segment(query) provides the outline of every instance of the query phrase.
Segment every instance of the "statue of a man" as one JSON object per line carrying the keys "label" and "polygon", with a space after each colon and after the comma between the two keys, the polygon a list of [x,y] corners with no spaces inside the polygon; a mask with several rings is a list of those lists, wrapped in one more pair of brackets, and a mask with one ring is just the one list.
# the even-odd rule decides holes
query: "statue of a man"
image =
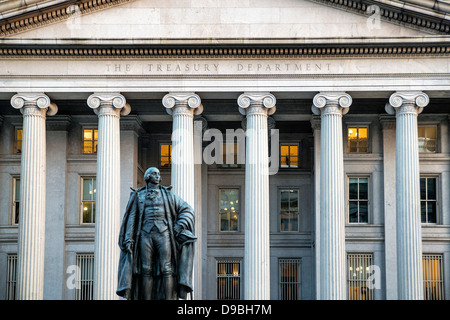
{"label": "statue of a man", "polygon": [[118,283],[117,294],[129,300],[161,300],[186,299],[186,294],[192,292],[192,273],[195,237],[194,232],[194,212],[191,206],[171,191],[171,187],[160,186],[161,178],[159,169],[151,167],[145,172],[144,177],[146,185],[138,189],[132,191],[123,219],[119,236],[119,246],[121,250],[118,273]]}

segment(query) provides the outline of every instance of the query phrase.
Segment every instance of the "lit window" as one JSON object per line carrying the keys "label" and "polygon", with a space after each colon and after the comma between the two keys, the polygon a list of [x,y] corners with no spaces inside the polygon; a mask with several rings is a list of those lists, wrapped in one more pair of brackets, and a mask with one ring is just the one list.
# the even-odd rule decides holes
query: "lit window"
{"label": "lit window", "polygon": [[349,223],[368,223],[369,200],[368,199],[368,178],[353,177],[349,179],[349,204],[348,208],[349,212]]}
{"label": "lit window", "polygon": [[281,168],[298,168],[299,164],[299,148],[298,144],[281,144],[280,147],[280,164]]}
{"label": "lit window", "polygon": [[217,259],[217,290],[216,294],[218,300],[240,300],[241,272],[241,259]]}
{"label": "lit window", "polygon": [[220,205],[219,215],[220,225],[220,231],[238,231],[239,227],[239,189],[235,188],[233,189],[220,189]]}
{"label": "lit window", "polygon": [[300,272],[301,260],[297,258],[291,258],[287,259],[279,259],[279,300],[299,300],[301,296],[300,297],[301,281]]}
{"label": "lit window", "polygon": [[299,231],[299,208],[298,204],[299,194],[298,190],[288,189],[281,189],[280,192],[280,231]]}
{"label": "lit window", "polygon": [[163,168],[168,168],[171,166],[172,162],[172,144],[160,144],[160,167]]}
{"label": "lit window", "polygon": [[424,254],[422,259],[423,273],[423,280],[424,300],[444,300],[444,290],[442,260],[442,255],[426,255]]}
{"label": "lit window", "polygon": [[94,260],[94,254],[77,254],[76,258],[78,271],[79,273],[76,280],[77,281],[76,288],[77,288],[76,293],[76,300],[93,300],[93,282]]}
{"label": "lit window", "polygon": [[19,219],[20,199],[20,178],[13,178],[13,203],[12,220],[13,224],[17,224],[19,223]]}
{"label": "lit window", "polygon": [[16,128],[15,131],[14,151],[14,153],[19,154],[22,152],[23,133],[23,129],[21,128]]}
{"label": "lit window", "polygon": [[[224,143],[223,146],[223,163],[220,167],[227,168],[234,168],[238,167],[238,144],[236,143]],[[227,160],[227,155],[230,159]]]}
{"label": "lit window", "polygon": [[96,199],[96,178],[82,178],[82,196],[81,209],[82,223],[95,223]]}
{"label": "lit window", "polygon": [[97,153],[98,135],[98,130],[93,128],[83,129],[83,153],[88,154],[90,154]]}
{"label": "lit window", "polygon": [[6,294],[6,300],[15,300],[17,272],[17,254],[8,254],[7,257],[7,273]]}
{"label": "lit window", "polygon": [[347,292],[349,300],[373,300],[373,289],[368,287],[368,280],[372,272],[370,269],[373,263],[373,254],[347,254]]}
{"label": "lit window", "polygon": [[418,136],[419,152],[426,153],[435,153],[437,150],[437,127],[435,126],[419,126],[418,129]]}
{"label": "lit window", "polygon": [[368,151],[368,128],[366,127],[352,127],[348,128],[348,152],[351,153],[367,153]]}
{"label": "lit window", "polygon": [[420,186],[421,208],[421,223],[437,223],[437,178],[433,177],[421,177],[420,180]]}

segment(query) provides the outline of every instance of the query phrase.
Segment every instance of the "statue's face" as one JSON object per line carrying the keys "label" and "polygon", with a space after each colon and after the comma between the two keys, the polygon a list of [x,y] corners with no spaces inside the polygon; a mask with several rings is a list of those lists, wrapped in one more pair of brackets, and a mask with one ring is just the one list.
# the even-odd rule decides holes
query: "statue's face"
{"label": "statue's face", "polygon": [[146,176],[146,181],[151,183],[154,184],[158,184],[161,182],[161,178],[160,173],[158,169],[155,168],[151,170],[150,169]]}

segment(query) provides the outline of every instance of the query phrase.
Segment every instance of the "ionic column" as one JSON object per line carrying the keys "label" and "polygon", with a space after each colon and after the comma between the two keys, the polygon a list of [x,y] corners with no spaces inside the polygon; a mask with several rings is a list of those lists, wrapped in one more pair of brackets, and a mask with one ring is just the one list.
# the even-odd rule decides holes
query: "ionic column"
{"label": "ionic column", "polygon": [[246,116],[246,140],[245,185],[245,240],[244,263],[244,300],[270,300],[270,268],[269,215],[269,178],[268,155],[268,115],[275,113],[276,98],[269,93],[243,93],[238,99],[239,111]]}
{"label": "ionic column", "polygon": [[45,232],[46,186],[46,114],[53,115],[58,111],[56,105],[50,102],[49,97],[42,93],[20,93],[12,96],[11,103],[14,108],[19,109],[23,115],[23,139],[21,159],[21,180],[20,197],[21,201],[19,217],[17,277],[16,298],[20,300],[43,300]]}
{"label": "ionic column", "polygon": [[194,124],[193,120],[195,115],[201,114],[203,110],[200,97],[194,93],[169,93],[163,97],[162,103],[168,114],[172,115],[173,119],[172,138],[172,154],[171,177],[171,183],[173,187],[173,191],[194,208],[195,195],[194,162]]}
{"label": "ionic column", "polygon": [[120,226],[120,115],[125,115],[130,112],[130,108],[123,96],[117,93],[94,93],[87,100],[88,107],[93,108],[98,117],[97,177],[95,236],[94,259],[94,283],[93,296],[95,300],[110,300],[117,299],[116,291],[117,283],[117,272],[119,257],[119,249],[117,242]]}
{"label": "ionic column", "polygon": [[[200,97],[194,93],[169,93],[163,97],[162,102],[168,114],[172,115],[173,119],[172,136],[172,153],[171,176],[171,183],[174,192],[190,205],[195,211],[196,218],[199,212],[196,200],[196,179],[194,161],[194,115],[202,114],[203,108]],[[193,274],[193,285],[194,295],[197,299],[201,290],[201,280],[198,275],[198,271]],[[198,251],[194,249],[194,256],[193,267],[196,271],[201,270],[201,258]],[[203,239],[199,235],[202,229],[197,220],[195,221],[195,233],[198,239]],[[197,241],[195,249],[202,244]]]}
{"label": "ionic column", "polygon": [[423,299],[422,251],[421,223],[420,210],[420,185],[418,139],[418,130],[417,117],[430,100],[424,92],[396,92],[390,96],[386,109],[387,113],[396,115],[396,183],[397,241],[398,300]]}
{"label": "ionic column", "polygon": [[313,100],[312,112],[321,116],[320,164],[320,246],[319,250],[320,268],[320,299],[324,300],[339,299],[346,299],[345,274],[346,259],[345,246],[345,217],[344,194],[343,146],[342,127],[342,115],[348,112],[348,108],[352,102],[351,96],[342,92],[324,92],[316,95]]}

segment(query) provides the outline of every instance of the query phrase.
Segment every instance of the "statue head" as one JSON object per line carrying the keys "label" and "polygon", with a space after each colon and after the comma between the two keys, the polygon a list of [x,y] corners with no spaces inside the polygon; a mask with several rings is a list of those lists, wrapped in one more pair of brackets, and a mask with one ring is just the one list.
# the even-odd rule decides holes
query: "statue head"
{"label": "statue head", "polygon": [[146,183],[159,184],[162,180],[161,178],[159,169],[155,167],[151,167],[147,169],[144,175],[144,179]]}

